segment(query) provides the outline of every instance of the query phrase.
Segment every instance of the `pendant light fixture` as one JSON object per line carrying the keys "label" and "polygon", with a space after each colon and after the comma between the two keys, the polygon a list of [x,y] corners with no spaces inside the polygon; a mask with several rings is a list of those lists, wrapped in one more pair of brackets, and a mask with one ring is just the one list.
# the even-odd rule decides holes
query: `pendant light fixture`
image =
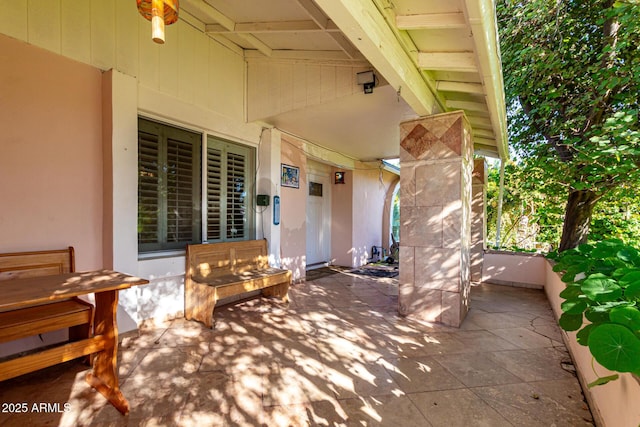
{"label": "pendant light fixture", "polygon": [[165,33],[164,29],[165,25],[170,25],[178,21],[179,0],[136,0],[139,13],[146,19],[152,22],[152,38],[154,42],[161,44],[165,43]]}

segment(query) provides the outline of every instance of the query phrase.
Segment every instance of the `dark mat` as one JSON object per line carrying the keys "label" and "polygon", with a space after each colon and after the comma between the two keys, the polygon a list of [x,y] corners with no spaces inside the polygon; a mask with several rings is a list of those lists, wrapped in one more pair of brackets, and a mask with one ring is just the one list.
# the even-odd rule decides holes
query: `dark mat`
{"label": "dark mat", "polygon": [[341,271],[339,268],[333,267],[322,267],[317,269],[307,270],[306,272],[305,279],[308,281],[316,280],[325,277],[338,273]]}
{"label": "dark mat", "polygon": [[372,268],[360,267],[362,268],[353,269],[349,271],[350,273],[375,277],[384,278],[392,278],[397,277],[399,273],[397,268]]}

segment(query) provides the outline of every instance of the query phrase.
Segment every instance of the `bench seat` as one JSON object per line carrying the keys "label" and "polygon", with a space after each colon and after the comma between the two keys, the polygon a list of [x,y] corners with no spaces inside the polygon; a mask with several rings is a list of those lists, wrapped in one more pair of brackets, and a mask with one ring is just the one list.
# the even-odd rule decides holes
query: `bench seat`
{"label": "bench seat", "polygon": [[[44,304],[32,305],[12,310],[0,311],[0,344],[61,329],[69,329],[69,343],[50,348],[32,350],[26,355],[17,354],[8,356],[0,361],[0,381],[50,366],[74,358],[84,356],[96,351],[95,346],[87,347],[85,343],[93,337],[94,313],[93,305],[76,297]],[[35,278],[75,272],[75,257],[73,246],[65,249],[40,251],[8,253],[0,254],[0,296],[3,283],[15,279]]]}
{"label": "bench seat", "polygon": [[268,266],[267,257],[266,240],[232,242],[192,245],[188,245],[187,249],[185,283],[185,317],[189,320],[198,320],[211,329],[213,326],[213,311],[218,300],[259,290],[266,296],[280,297],[284,302],[288,301],[288,291],[291,280],[291,271],[275,268]]}
{"label": "bench seat", "polygon": [[93,305],[77,298],[63,301],[35,306],[0,313],[0,342],[6,342],[65,328],[77,328],[70,331],[70,340],[89,337],[88,326],[92,324]]}

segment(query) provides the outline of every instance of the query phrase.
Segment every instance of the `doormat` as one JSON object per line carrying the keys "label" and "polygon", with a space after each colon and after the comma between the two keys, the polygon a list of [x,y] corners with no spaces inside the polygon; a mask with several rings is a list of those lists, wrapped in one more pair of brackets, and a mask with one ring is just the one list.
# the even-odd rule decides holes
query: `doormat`
{"label": "doormat", "polygon": [[334,267],[322,267],[317,269],[307,270],[305,276],[306,281],[310,281],[315,280],[335,274],[340,272],[341,270]]}
{"label": "doormat", "polygon": [[398,276],[398,271],[397,267],[386,268],[376,267],[360,267],[362,268],[353,269],[349,271],[350,273],[375,277],[384,278],[393,278]]}

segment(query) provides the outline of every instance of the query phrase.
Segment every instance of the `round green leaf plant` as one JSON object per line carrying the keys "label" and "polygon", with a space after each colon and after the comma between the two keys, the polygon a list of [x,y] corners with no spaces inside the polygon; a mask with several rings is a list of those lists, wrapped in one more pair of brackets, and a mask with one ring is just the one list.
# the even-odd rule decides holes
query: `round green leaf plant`
{"label": "round green leaf plant", "polygon": [[[640,375],[640,252],[618,240],[607,240],[593,244],[584,244],[569,250],[551,253],[547,256],[557,262],[552,270],[562,273],[561,277],[567,287],[559,294],[564,300],[561,306],[562,314],[559,320],[560,327],[567,331],[577,331],[577,343],[588,347],[595,360],[609,370],[619,372],[629,372]],[[597,378],[589,387],[605,384],[618,378],[618,374]]]}

